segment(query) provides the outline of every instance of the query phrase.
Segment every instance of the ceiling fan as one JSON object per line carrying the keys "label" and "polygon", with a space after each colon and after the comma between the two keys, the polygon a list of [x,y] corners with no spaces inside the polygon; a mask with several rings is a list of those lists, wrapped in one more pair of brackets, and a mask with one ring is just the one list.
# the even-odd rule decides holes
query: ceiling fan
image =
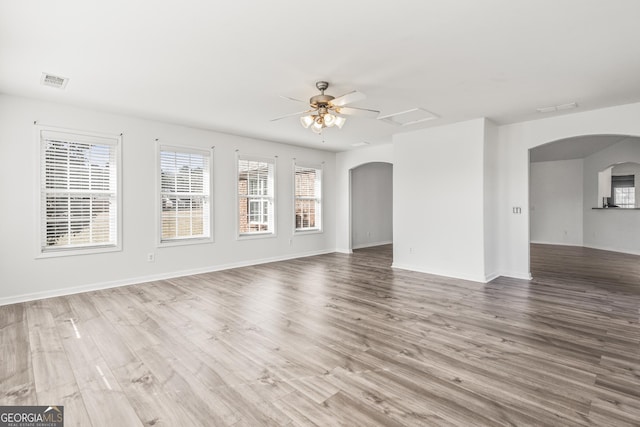
{"label": "ceiling fan", "polygon": [[[354,107],[347,107],[346,105],[365,99],[367,97],[361,92],[353,91],[337,97],[324,94],[325,90],[329,87],[329,83],[325,81],[317,81],[316,87],[321,93],[311,97],[308,103],[311,108],[307,110],[289,114],[270,120],[275,121],[289,117],[303,115],[299,120],[304,128],[310,128],[315,133],[321,133],[324,128],[336,126],[341,129],[347,120],[341,115],[358,115],[368,117],[377,117],[380,112],[376,110]],[[283,96],[283,98],[298,102],[307,103],[304,101],[289,97]]]}

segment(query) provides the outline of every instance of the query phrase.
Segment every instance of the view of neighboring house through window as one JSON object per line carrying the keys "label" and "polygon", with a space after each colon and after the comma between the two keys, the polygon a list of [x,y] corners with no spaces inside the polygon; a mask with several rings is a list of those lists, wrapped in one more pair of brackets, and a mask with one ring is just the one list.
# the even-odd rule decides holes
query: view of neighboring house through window
{"label": "view of neighboring house through window", "polygon": [[322,169],[319,167],[309,167],[296,164],[295,167],[295,227],[296,231],[317,230],[321,230],[321,217]]}
{"label": "view of neighboring house through window", "polygon": [[239,235],[262,234],[269,234],[274,233],[274,174],[275,164],[273,160],[258,159],[240,156],[238,160],[238,180],[237,185],[238,193]]}
{"label": "view of neighboring house through window", "polygon": [[181,241],[195,239],[207,239],[211,238],[210,223],[210,152],[201,150],[183,148],[179,147],[160,146],[161,199],[161,242]]}
{"label": "view of neighboring house through window", "polygon": [[119,244],[119,212],[118,177],[120,137],[105,136],[80,132],[41,128],[39,132],[40,136],[41,240],[41,253],[69,253],[73,250],[87,250],[117,248]]}
{"label": "view of neighboring house through window", "polygon": [[635,193],[635,175],[623,175],[619,176],[612,176],[611,182],[612,186],[613,205],[623,208],[633,208],[636,206]]}

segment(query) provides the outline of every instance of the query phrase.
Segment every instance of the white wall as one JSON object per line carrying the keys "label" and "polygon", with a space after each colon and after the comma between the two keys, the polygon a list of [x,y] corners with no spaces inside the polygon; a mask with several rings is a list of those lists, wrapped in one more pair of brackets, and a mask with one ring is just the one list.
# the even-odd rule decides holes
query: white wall
{"label": "white wall", "polygon": [[489,281],[499,276],[499,211],[498,207],[499,203],[499,189],[502,184],[499,179],[498,168],[496,164],[498,149],[498,126],[489,120],[485,120],[484,151],[484,184],[483,188],[484,194],[484,245],[485,281]]}
{"label": "white wall", "polygon": [[[10,200],[16,208],[0,210],[1,235],[0,252],[0,304],[94,288],[112,286],[271,260],[334,251],[336,234],[335,153],[297,147],[168,124],[2,95],[0,99],[0,157],[4,160],[0,172],[0,193],[5,201]],[[38,240],[37,179],[36,161],[38,149],[33,123],[36,119],[39,124],[114,134],[123,133],[123,248],[121,252],[40,259],[35,259]],[[156,187],[155,138],[164,143],[208,148],[215,145],[213,166],[214,186],[214,243],[156,248]],[[277,156],[277,237],[237,241],[235,226],[235,149],[243,153],[265,156]],[[324,161],[324,234],[293,235],[293,180],[292,161],[294,157],[301,161],[317,163]],[[153,263],[146,262],[146,253],[155,252],[157,260]]]}
{"label": "white wall", "polygon": [[393,163],[393,144],[382,144],[344,152],[337,153],[336,158],[336,232],[335,239],[337,252],[350,253],[352,248],[351,237],[351,221],[350,202],[351,198],[350,189],[350,175],[352,169],[365,163],[378,162]]}
{"label": "white wall", "polygon": [[485,274],[484,248],[484,170],[485,118],[395,135],[394,136],[394,179],[393,183],[394,201],[394,267],[484,282],[487,278]]}
{"label": "white wall", "polygon": [[[640,136],[640,103],[607,108],[502,126],[499,129],[498,174],[503,185],[500,190],[500,233],[500,270],[502,275],[514,277],[529,278],[529,195],[528,174],[529,164],[528,149],[564,138],[586,135],[623,135]],[[510,214],[512,206],[523,206],[521,215]]]}
{"label": "white wall", "polygon": [[[598,171],[598,190],[597,197],[594,201],[593,206],[600,207],[604,207],[605,203],[605,198],[611,198],[612,196],[611,192],[612,178],[612,172],[613,166],[608,166],[604,170]],[[592,198],[591,194],[589,198]]]}
{"label": "white wall", "polygon": [[[640,254],[640,210],[618,209],[613,208],[597,210],[591,208],[598,206],[598,172],[612,165],[625,162],[635,162],[640,163],[640,139],[634,138],[628,138],[606,149],[596,153],[584,159],[584,173],[583,182],[585,195],[583,207],[584,217],[584,245],[588,247],[636,254]],[[625,165],[620,167],[613,167],[613,174],[637,174],[639,166]],[[639,180],[640,176],[636,175],[636,198],[640,189]]]}
{"label": "white wall", "polygon": [[583,246],[583,159],[541,162],[531,163],[530,168],[530,238],[533,243],[572,245]]}
{"label": "white wall", "polygon": [[362,165],[352,170],[351,181],[352,240],[352,249],[367,247],[391,243],[393,239],[392,224],[393,199],[392,182],[393,166],[388,163],[375,162]]}

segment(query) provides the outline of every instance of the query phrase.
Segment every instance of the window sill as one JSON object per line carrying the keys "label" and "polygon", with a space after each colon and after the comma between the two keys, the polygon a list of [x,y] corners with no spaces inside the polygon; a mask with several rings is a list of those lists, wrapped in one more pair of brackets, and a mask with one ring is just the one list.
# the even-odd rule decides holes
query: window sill
{"label": "window sill", "polygon": [[213,238],[208,237],[206,238],[196,238],[180,239],[163,241],[159,242],[157,246],[158,248],[180,246],[196,245],[214,243]]}
{"label": "window sill", "polygon": [[323,234],[323,230],[321,229],[298,229],[294,230],[294,235],[306,235],[319,234]]}
{"label": "window sill", "polygon": [[42,259],[62,257],[70,256],[87,255],[122,251],[122,246],[105,246],[103,247],[79,248],[60,249],[56,250],[51,250],[44,252],[39,252],[35,259]]}
{"label": "window sill", "polygon": [[255,233],[250,233],[240,234],[237,236],[237,240],[249,240],[258,239],[273,238],[277,237],[276,233],[272,232],[257,232]]}

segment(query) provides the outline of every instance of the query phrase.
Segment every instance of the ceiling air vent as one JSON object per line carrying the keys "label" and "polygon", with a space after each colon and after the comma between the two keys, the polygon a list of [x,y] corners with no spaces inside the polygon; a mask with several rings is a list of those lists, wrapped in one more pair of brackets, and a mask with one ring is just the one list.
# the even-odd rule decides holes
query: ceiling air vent
{"label": "ceiling air vent", "polygon": [[359,141],[361,142],[352,143],[351,145],[354,147],[359,147],[369,145],[369,142],[363,141]]}
{"label": "ceiling air vent", "polygon": [[438,116],[422,108],[414,108],[412,109],[379,117],[377,119],[399,126],[406,126],[424,122],[438,118]]}
{"label": "ceiling air vent", "polygon": [[560,105],[552,106],[538,108],[535,110],[539,113],[548,113],[558,111],[566,110],[576,108],[579,106],[576,102],[571,102],[573,103],[569,103]]}
{"label": "ceiling air vent", "polygon": [[64,77],[57,76],[47,73],[42,73],[41,82],[42,85],[56,88],[60,89],[64,89],[67,84],[69,79]]}

